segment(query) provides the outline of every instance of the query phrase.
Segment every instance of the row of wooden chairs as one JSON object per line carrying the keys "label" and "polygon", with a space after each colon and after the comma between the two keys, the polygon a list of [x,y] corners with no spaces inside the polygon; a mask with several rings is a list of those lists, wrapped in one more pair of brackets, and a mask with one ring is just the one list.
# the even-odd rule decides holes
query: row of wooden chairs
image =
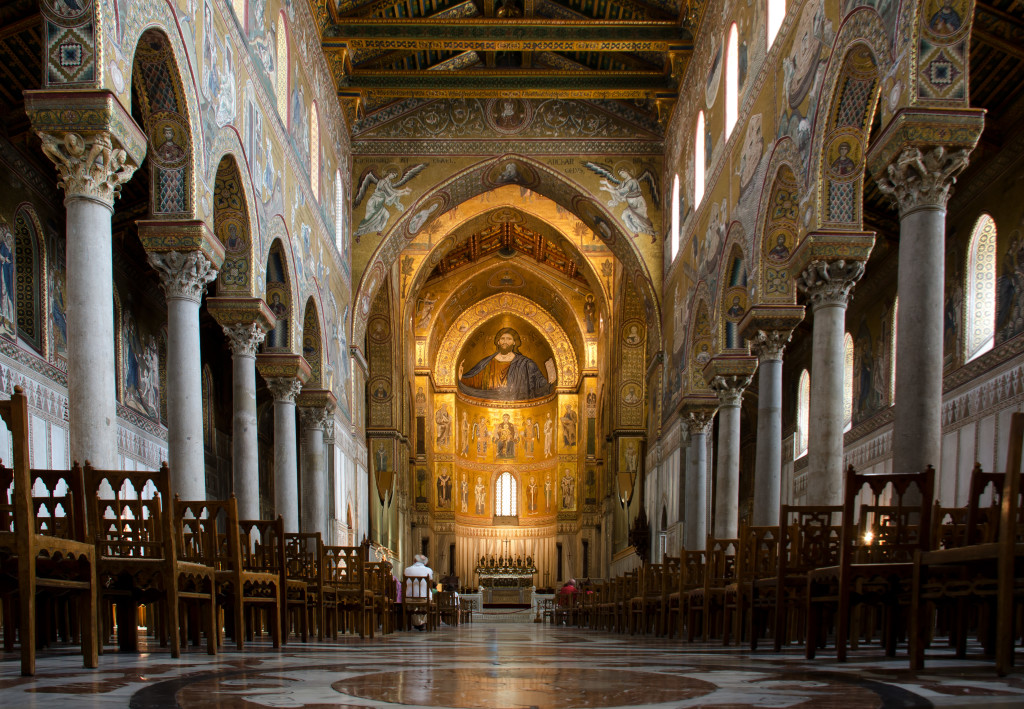
{"label": "row of wooden chairs", "polygon": [[351,631],[363,636],[392,631],[396,593],[390,563],[370,561],[368,546],[326,546],[318,534],[284,533],[283,520],[239,520],[234,497],[221,501],[185,501],[172,498],[167,465],[156,471],[111,471],[76,465],[69,470],[29,470],[28,461],[27,401],[18,387],[10,400],[0,402],[0,413],[13,436],[13,467],[0,466],[0,589],[5,651],[13,651],[16,633],[21,647],[23,675],[34,674],[36,647],[59,639],[81,645],[86,667],[93,667],[116,626],[118,645],[125,650],[138,649],[137,619],[140,606],[147,606],[157,641],[178,658],[183,643],[205,634],[208,654],[217,653],[223,628],[238,647],[267,629],[276,648],[292,633],[306,641],[314,631],[319,639]]}
{"label": "row of wooden chairs", "polygon": [[[647,633],[705,641],[720,639],[725,645],[746,639],[753,651],[767,637],[776,651],[794,642],[802,643],[809,660],[831,643],[840,662],[864,642],[878,642],[888,656],[895,655],[899,641],[907,637],[912,668],[922,667],[925,647],[937,632],[946,632],[960,657],[973,628],[987,652],[995,654],[999,673],[1005,673],[1012,664],[1014,646],[1021,637],[1021,608],[1024,603],[1024,515],[1021,503],[1021,474],[986,473],[974,466],[967,507],[946,510],[934,504],[935,474],[931,467],[919,473],[862,474],[850,466],[845,474],[842,506],[781,506],[779,526],[741,526],[738,539],[707,538],[704,550],[681,552],[559,600],[560,611],[571,624],[621,633]],[[1024,414],[1012,415],[1008,470],[1021,471]]]}

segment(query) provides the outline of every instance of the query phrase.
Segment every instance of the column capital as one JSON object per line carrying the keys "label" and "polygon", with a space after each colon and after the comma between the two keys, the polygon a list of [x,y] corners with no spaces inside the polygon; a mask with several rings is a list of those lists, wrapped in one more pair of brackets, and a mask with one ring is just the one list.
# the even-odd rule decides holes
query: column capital
{"label": "column capital", "polygon": [[727,376],[716,376],[709,384],[711,390],[715,392],[718,397],[721,408],[730,407],[737,407],[741,404],[742,396],[746,388],[750,383],[753,378],[749,375],[729,375]]}
{"label": "column capital", "polygon": [[64,189],[67,198],[93,199],[112,209],[122,185],[130,179],[146,155],[147,137],[113,94],[105,90],[36,90],[25,92],[25,107],[33,128],[41,138],[43,151],[54,163],[60,177],[59,186]]}
{"label": "column capital", "polygon": [[198,304],[206,290],[207,284],[216,278],[217,271],[213,264],[205,255],[198,251],[181,252],[170,251],[161,253],[149,253],[148,261],[160,274],[163,288],[168,299],[177,299],[190,300]]}
{"label": "column capital", "polygon": [[203,220],[140,220],[136,222],[140,240],[148,254],[154,254],[175,252],[179,253],[198,252],[211,262],[215,269],[220,269],[225,259],[225,248]]}
{"label": "column capital", "polygon": [[[332,411],[324,407],[320,407],[298,406],[300,420],[303,430],[320,430],[322,431],[327,421],[332,415]],[[300,392],[299,397],[303,396]]]}
{"label": "column capital", "polygon": [[221,325],[229,341],[233,355],[255,356],[256,349],[276,323],[276,317],[262,298],[227,296],[216,296],[207,299],[207,308],[212,317]]}
{"label": "column capital", "polygon": [[975,108],[960,108],[952,109],[917,107],[907,107],[898,111],[876,138],[867,156],[868,169],[878,183],[880,190],[894,200],[902,216],[918,208],[933,209],[944,209],[957,174],[966,167],[969,155],[976,145],[984,127],[984,110]]}
{"label": "column capital", "polygon": [[805,308],[801,305],[783,305],[759,304],[751,307],[739,324],[741,335],[747,340],[751,353],[757,357],[759,362],[772,361],[781,361],[784,348],[788,343],[795,328],[804,318]]}
{"label": "column capital", "polygon": [[807,295],[814,308],[831,305],[846,307],[850,298],[850,292],[855,284],[863,275],[865,268],[864,262],[858,260],[848,261],[840,259],[835,261],[816,260],[809,263],[797,279],[797,287]]}
{"label": "column capital", "polygon": [[943,146],[926,147],[906,146],[893,162],[887,166],[885,175],[875,178],[879,189],[898,207],[901,217],[919,209],[945,209],[957,176],[968,164],[970,150],[963,148],[949,151]]}
{"label": "column capital", "polygon": [[281,377],[279,378],[267,378],[266,382],[274,398],[275,402],[280,401],[294,403],[301,390],[303,381],[298,378],[292,377]]}
{"label": "column capital", "polygon": [[716,412],[719,406],[718,396],[708,395],[692,395],[683,398],[681,405],[681,417],[690,435],[705,434],[709,431]]}
{"label": "column capital", "polygon": [[261,325],[257,323],[236,323],[232,325],[221,325],[228,340],[232,355],[245,357],[254,358],[260,344],[264,341],[266,334]]}

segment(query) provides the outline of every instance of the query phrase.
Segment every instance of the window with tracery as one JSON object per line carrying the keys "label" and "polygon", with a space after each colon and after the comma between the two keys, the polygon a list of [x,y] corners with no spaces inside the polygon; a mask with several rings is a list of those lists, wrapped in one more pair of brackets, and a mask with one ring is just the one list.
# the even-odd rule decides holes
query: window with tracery
{"label": "window with tracery", "polygon": [[671,213],[671,261],[674,261],[679,251],[680,225],[679,191],[680,187],[678,174],[676,174],[673,181]]}
{"label": "window with tracery", "polygon": [[320,145],[319,124],[317,106],[313,102],[310,109],[310,184],[314,199],[318,202],[320,201],[319,182],[320,184]]}
{"label": "window with tracery", "polygon": [[786,0],[767,0],[767,47],[771,48],[785,18],[786,12]]}
{"label": "window with tracery", "polygon": [[737,25],[733,23],[729,31],[726,52],[725,81],[725,139],[728,140],[737,121],[738,113],[739,52],[738,43],[738,32]]}
{"label": "window with tracery", "polygon": [[514,516],[518,514],[517,505],[517,485],[516,480],[511,472],[503,472],[499,477],[496,483],[495,498],[495,512],[496,516]]}
{"label": "window with tracery", "polygon": [[[843,398],[844,426],[844,431],[849,430],[852,426],[854,390],[854,342],[851,334],[847,332],[844,337]],[[862,353],[862,356],[866,356],[871,353]]]}
{"label": "window with tracery", "polygon": [[993,348],[995,335],[996,299],[996,258],[997,232],[995,220],[989,214],[982,214],[976,223],[970,241],[967,273],[966,296],[965,361],[969,361]]}
{"label": "window with tracery", "polygon": [[277,26],[276,49],[276,93],[277,107],[279,115],[287,127],[288,121],[288,46],[286,25],[283,14],[278,17]]}
{"label": "window with tracery", "polygon": [[809,437],[808,433],[809,421],[810,386],[810,376],[808,370],[804,369],[801,373],[798,386],[797,407],[797,451],[795,457],[798,458],[807,453]]}
{"label": "window with tracery", "polygon": [[694,158],[694,209],[698,209],[704,196],[705,180],[705,121],[703,111],[698,113],[695,135]]}

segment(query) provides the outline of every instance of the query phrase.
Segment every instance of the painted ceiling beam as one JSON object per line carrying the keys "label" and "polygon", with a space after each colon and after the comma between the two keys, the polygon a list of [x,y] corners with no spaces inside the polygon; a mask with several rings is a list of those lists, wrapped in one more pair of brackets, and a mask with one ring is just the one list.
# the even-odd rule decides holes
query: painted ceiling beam
{"label": "painted ceiling beam", "polygon": [[404,19],[350,18],[343,24],[331,25],[325,29],[322,44],[325,50],[366,49],[410,50],[439,49],[454,51],[545,51],[642,52],[693,51],[693,38],[674,21],[572,21],[545,19],[472,18],[463,20],[441,19]]}
{"label": "painted ceiling beam", "polygon": [[588,99],[643,98],[660,98],[675,97],[676,91],[669,76],[661,72],[647,72],[605,71],[597,72],[525,70],[520,71],[471,69],[463,71],[356,71],[343,79],[344,86],[339,88],[339,94],[349,95],[352,91],[371,92],[375,97],[462,98],[485,98],[494,97]]}

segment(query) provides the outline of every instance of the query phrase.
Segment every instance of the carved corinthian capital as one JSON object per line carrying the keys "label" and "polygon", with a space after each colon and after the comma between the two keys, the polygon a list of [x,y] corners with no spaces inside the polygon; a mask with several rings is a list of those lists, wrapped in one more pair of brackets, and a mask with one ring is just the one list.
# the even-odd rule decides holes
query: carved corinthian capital
{"label": "carved corinthian capital", "polygon": [[302,386],[302,380],[292,377],[283,377],[279,378],[270,378],[266,379],[267,385],[273,396],[275,401],[281,401],[293,403],[301,390]]}
{"label": "carved corinthian capital", "polygon": [[172,251],[161,253],[149,253],[148,258],[149,262],[160,274],[163,287],[168,299],[187,299],[199,304],[208,284],[216,278],[217,271],[207,257],[198,251],[180,252]]}
{"label": "carved corinthian capital", "polygon": [[40,133],[43,152],[54,162],[60,177],[58,186],[64,189],[67,198],[87,198],[96,200],[111,208],[123,184],[129,180],[138,166],[129,157],[125,150],[114,147],[110,132],[103,131],[90,134],[86,137],[70,131],[61,137],[46,133]]}
{"label": "carved corinthian capital", "polygon": [[696,411],[690,412],[685,415],[685,421],[689,435],[706,434],[710,429],[715,413],[714,411],[709,410],[707,411]]}
{"label": "carved corinthian capital", "polygon": [[749,342],[751,353],[757,357],[759,362],[774,361],[781,361],[785,347],[791,339],[792,331],[762,330],[758,329]]}
{"label": "carved corinthian capital", "polygon": [[319,406],[312,407],[299,407],[299,415],[303,430],[314,429],[323,429],[327,421],[331,416],[332,412],[330,408]]}
{"label": "carved corinthian capital", "polygon": [[811,261],[803,272],[796,279],[798,288],[806,294],[814,307],[826,305],[839,305],[845,307],[849,301],[851,289],[864,273],[865,267],[863,262],[838,260],[830,262],[819,260]]}
{"label": "carved corinthian capital", "polygon": [[265,338],[266,334],[261,326],[256,323],[235,323],[237,324],[221,326],[228,339],[230,348],[234,356],[255,357],[258,348]]}
{"label": "carved corinthian capital", "polygon": [[740,405],[743,393],[746,387],[750,384],[752,377],[745,375],[728,375],[724,376],[716,376],[710,384],[710,388],[717,394],[721,407],[737,407]]}
{"label": "carved corinthian capital", "polygon": [[922,151],[919,147],[910,146],[903,149],[895,161],[887,167],[885,176],[876,180],[880,191],[889,196],[899,209],[901,216],[920,208],[945,208],[957,175],[968,165],[969,150],[965,149],[950,151],[941,146]]}

